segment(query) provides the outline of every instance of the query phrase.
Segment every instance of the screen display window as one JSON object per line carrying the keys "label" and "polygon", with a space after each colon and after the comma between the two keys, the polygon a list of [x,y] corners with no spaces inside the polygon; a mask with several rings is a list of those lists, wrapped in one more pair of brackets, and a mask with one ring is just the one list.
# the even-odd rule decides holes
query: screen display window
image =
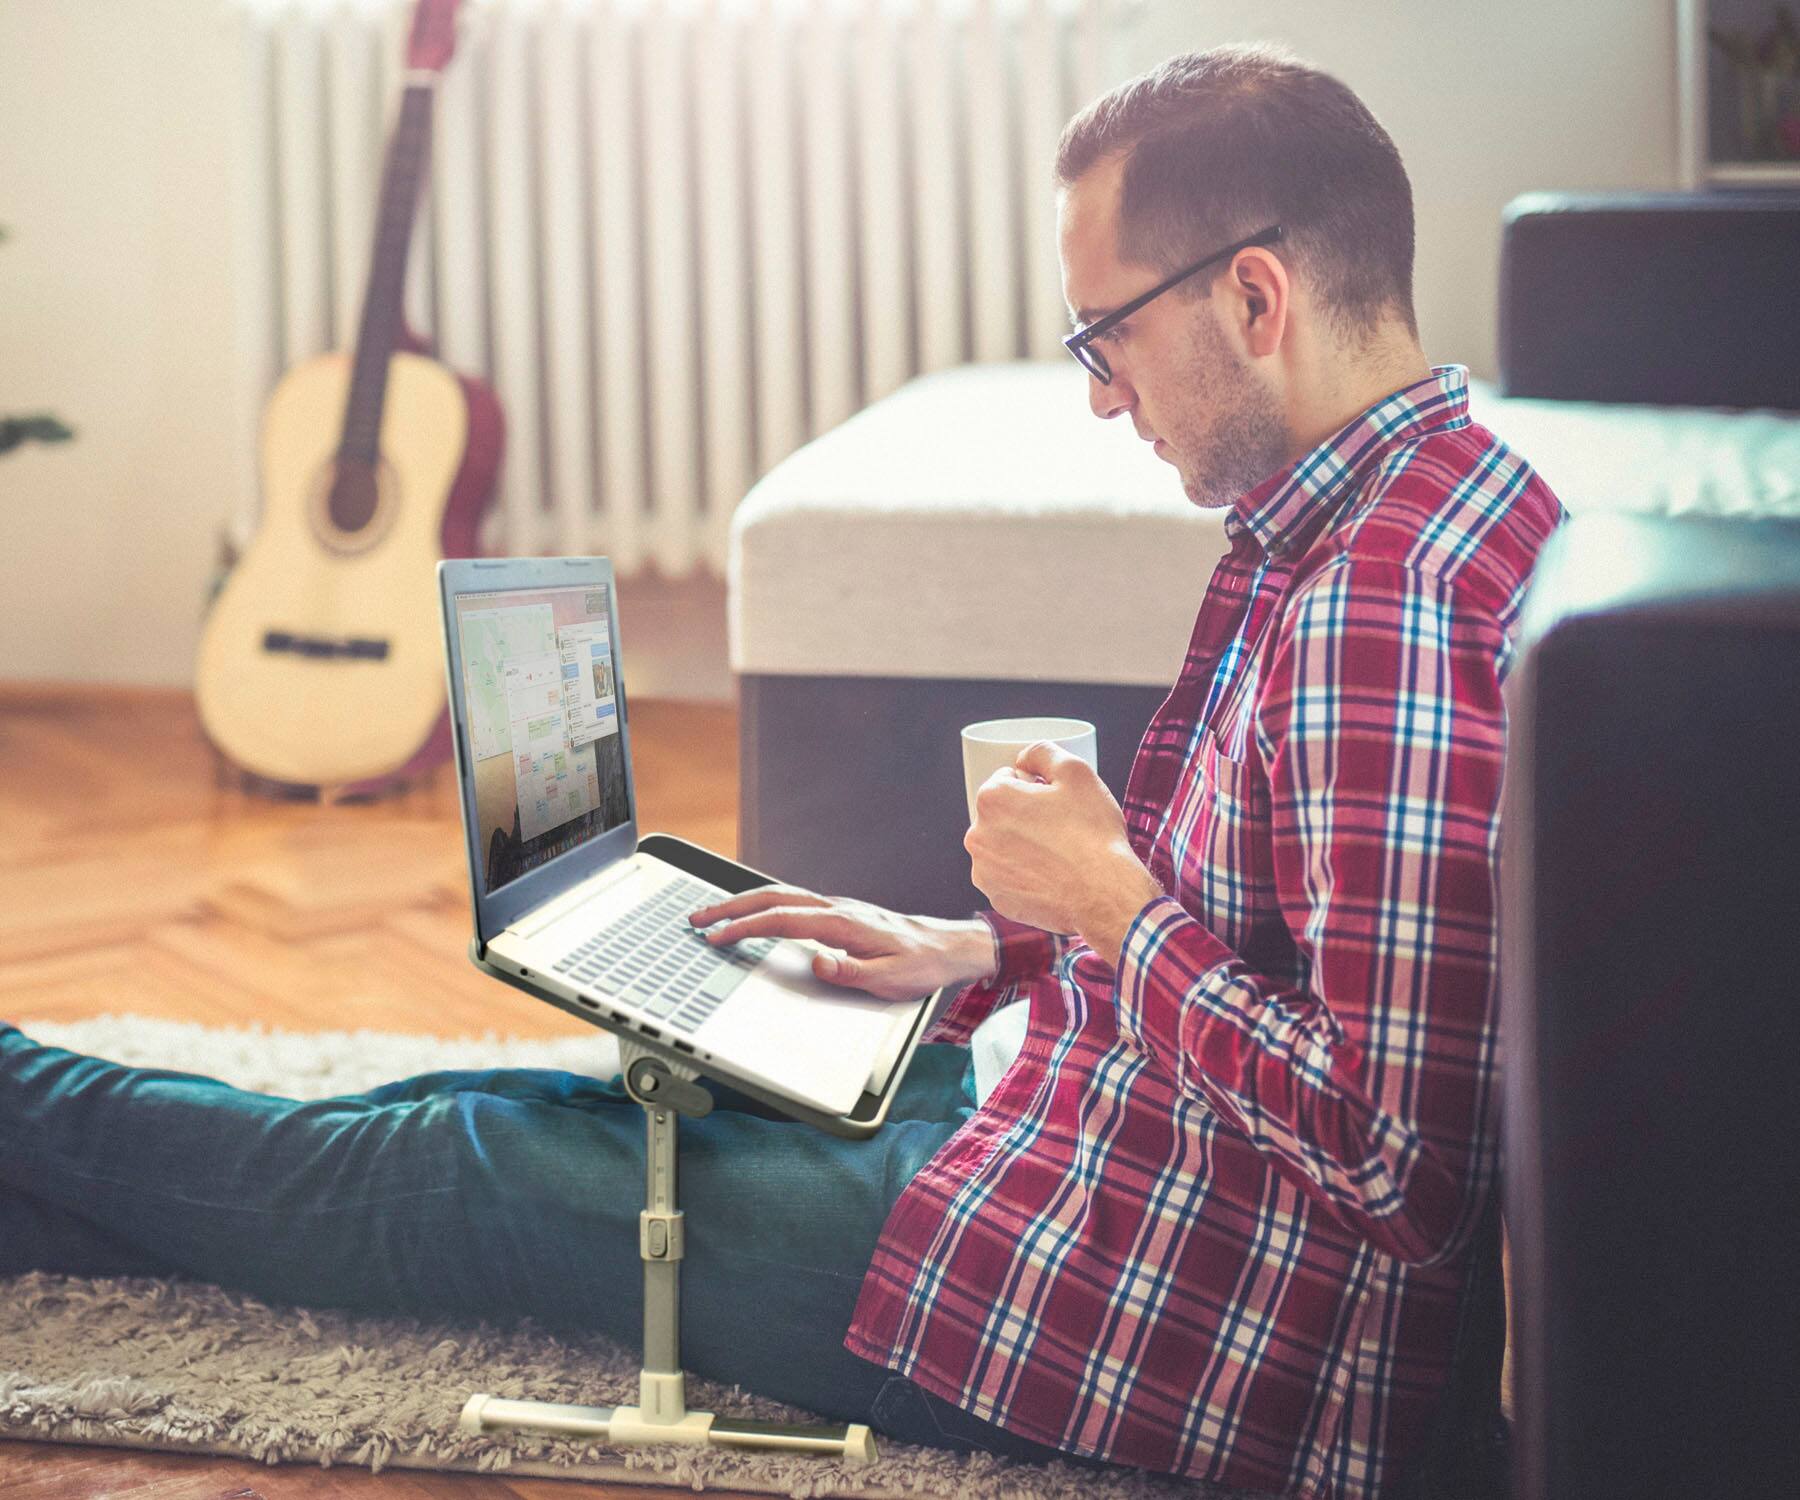
{"label": "screen display window", "polygon": [[569,587],[462,594],[455,599],[466,722],[485,895],[589,840],[626,823],[631,817],[609,606],[610,585],[588,584]]}

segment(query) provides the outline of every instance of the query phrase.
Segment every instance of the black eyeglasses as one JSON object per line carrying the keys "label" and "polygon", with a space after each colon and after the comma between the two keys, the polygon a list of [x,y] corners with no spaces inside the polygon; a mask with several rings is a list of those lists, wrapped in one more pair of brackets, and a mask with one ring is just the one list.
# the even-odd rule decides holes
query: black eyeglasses
{"label": "black eyeglasses", "polygon": [[1103,353],[1093,346],[1093,341],[1113,329],[1131,315],[1165,292],[1209,266],[1233,256],[1243,249],[1272,245],[1282,238],[1283,231],[1281,225],[1273,225],[1213,253],[1178,272],[1143,294],[1064,338],[1064,345],[1078,362],[1103,384],[1110,384],[1112,373]]}

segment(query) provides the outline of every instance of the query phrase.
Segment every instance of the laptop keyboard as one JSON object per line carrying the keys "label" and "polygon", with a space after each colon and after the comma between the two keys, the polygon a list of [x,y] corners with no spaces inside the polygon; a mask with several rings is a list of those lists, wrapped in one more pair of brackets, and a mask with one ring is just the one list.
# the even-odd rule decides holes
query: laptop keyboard
{"label": "laptop keyboard", "polygon": [[554,964],[556,972],[578,983],[600,982],[624,1000],[677,1030],[691,1034],[715,1011],[778,941],[770,938],[747,939],[727,948],[715,948],[686,920],[689,912],[719,897],[716,889],[698,881],[683,878],[660,890]]}

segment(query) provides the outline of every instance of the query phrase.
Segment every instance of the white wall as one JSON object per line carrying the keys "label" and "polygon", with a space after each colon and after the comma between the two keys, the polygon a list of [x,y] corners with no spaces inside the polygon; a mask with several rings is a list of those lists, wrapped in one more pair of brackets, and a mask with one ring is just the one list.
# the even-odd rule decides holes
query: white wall
{"label": "white wall", "polygon": [[[0,457],[0,676],[175,684],[189,682],[204,590],[242,466],[234,382],[231,145],[240,83],[226,0],[0,0],[0,220],[13,234],[0,249],[0,413],[51,409],[79,430],[75,443]],[[1141,17],[1131,44],[1134,66],[1217,41],[1270,37],[1335,72],[1361,93],[1395,138],[1411,174],[1418,208],[1417,302],[1428,353],[1492,373],[1498,214],[1504,202],[1526,188],[1670,187],[1676,181],[1673,0],[1368,0],[1156,0]],[[717,697],[727,692],[722,605],[715,585],[665,590],[649,579],[621,590],[632,619],[634,693]]]}
{"label": "white wall", "polygon": [[1415,303],[1426,353],[1435,361],[1467,363],[1478,377],[1494,374],[1500,213],[1507,200],[1527,190],[1673,188],[1678,178],[1674,0],[1275,0],[1152,0],[1131,45],[1136,67],[1148,67],[1173,53],[1235,41],[1274,40],[1335,75],[1356,91],[1395,141],[1413,185],[1416,224]]}
{"label": "white wall", "polygon": [[0,456],[0,636],[4,676],[168,683],[189,679],[204,586],[236,476],[229,148],[235,98],[234,55],[221,7],[210,0],[134,0],[122,5],[80,0],[0,0],[0,221],[12,231],[0,250],[0,413],[51,410],[78,431],[75,442]]}

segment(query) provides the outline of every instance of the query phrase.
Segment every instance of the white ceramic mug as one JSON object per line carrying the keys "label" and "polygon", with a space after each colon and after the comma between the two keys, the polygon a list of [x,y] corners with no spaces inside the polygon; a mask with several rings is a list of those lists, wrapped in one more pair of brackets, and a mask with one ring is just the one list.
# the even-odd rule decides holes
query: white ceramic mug
{"label": "white ceramic mug", "polygon": [[1095,726],[1079,719],[1038,717],[987,720],[965,726],[961,731],[966,796],[970,821],[974,821],[976,792],[997,769],[1012,766],[1020,752],[1037,741],[1052,742],[1097,768],[1097,740]]}

